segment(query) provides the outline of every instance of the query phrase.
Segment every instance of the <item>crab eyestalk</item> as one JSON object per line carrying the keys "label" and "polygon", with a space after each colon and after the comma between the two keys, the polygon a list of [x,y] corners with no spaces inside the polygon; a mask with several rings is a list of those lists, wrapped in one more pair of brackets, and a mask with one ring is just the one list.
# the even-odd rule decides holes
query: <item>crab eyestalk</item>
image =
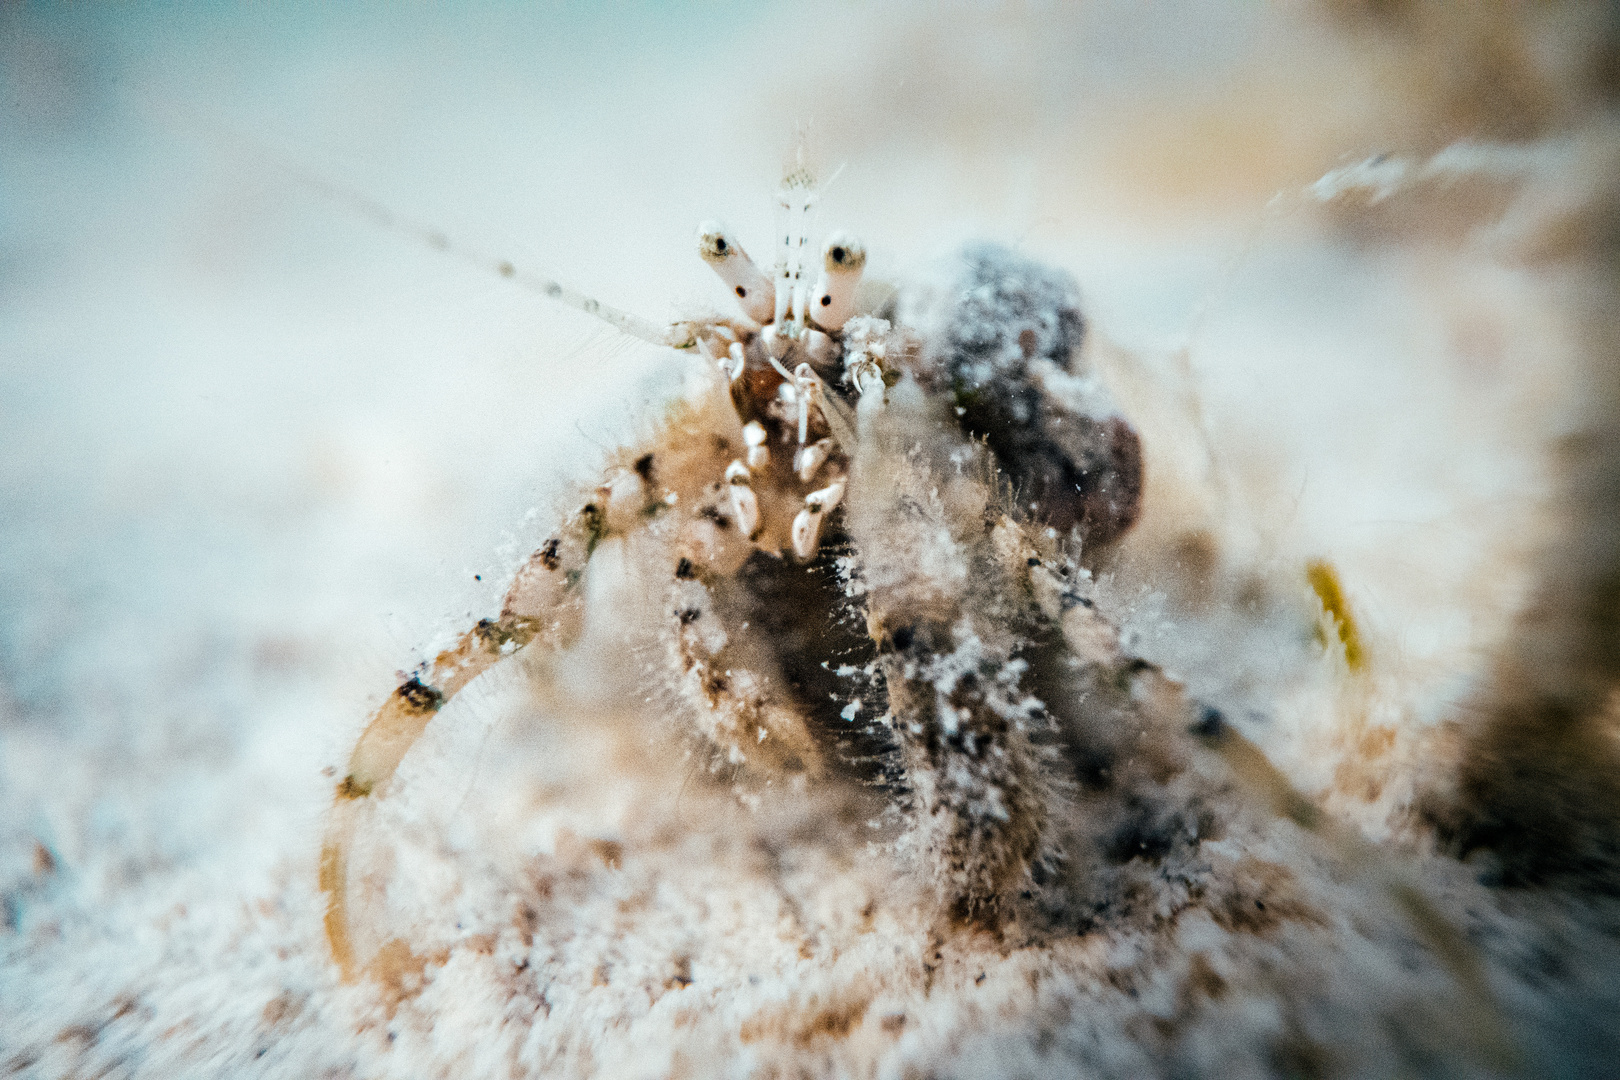
{"label": "crab eyestalk", "polygon": [[776,308],[776,291],[771,279],[754,264],[742,247],[734,242],[718,222],[706,221],[699,228],[699,253],[735,294],[745,314],[754,321],[763,324],[771,322]]}
{"label": "crab eyestalk", "polygon": [[814,289],[810,315],[818,325],[831,332],[838,332],[855,313],[855,296],[865,266],[866,252],[860,240],[847,232],[836,232],[826,242],[823,249],[823,270]]}

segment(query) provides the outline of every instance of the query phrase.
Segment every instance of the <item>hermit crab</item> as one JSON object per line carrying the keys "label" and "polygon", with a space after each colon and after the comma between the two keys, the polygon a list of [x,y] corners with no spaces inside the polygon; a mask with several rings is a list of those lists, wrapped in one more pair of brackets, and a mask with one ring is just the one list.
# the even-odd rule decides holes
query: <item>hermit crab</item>
{"label": "hermit crab", "polygon": [[1219,716],[1199,718],[1171,679],[1128,653],[1089,595],[1092,570],[1139,515],[1143,460],[1137,435],[1081,360],[1084,325],[1072,278],[1002,246],[968,246],[935,284],[898,291],[864,287],[865,249],[852,235],[832,233],[812,266],[809,222],[817,188],[802,168],[783,182],[773,271],[755,264],[733,234],[714,222],[699,227],[699,252],[733,295],[740,311],[656,327],[544,279],[532,284],[625,330],[700,358],[706,379],[672,407],[651,439],[612,455],[606,476],[519,569],[502,606],[396,688],[361,735],[338,785],[320,865],[328,941],[346,977],[366,970],[354,924],[350,862],[359,823],[438,710],[482,672],[521,648],[565,648],[580,629],[592,556],[607,539],[634,535],[662,561],[667,582],[662,655],[693,740],[741,789],[750,777],[868,785],[882,792],[904,821],[899,842],[927,876],[942,918],[995,928],[1018,897],[1028,897],[1061,854],[1048,825],[1071,777],[1056,686],[1085,699],[1091,715],[1155,709],[1218,734]]}

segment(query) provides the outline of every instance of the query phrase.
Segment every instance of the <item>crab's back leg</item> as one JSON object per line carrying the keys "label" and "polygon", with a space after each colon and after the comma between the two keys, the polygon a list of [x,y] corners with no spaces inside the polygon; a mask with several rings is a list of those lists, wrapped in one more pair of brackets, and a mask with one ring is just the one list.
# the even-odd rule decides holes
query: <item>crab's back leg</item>
{"label": "crab's back leg", "polygon": [[732,765],[761,765],[772,771],[818,775],[821,770],[821,754],[784,686],[782,672],[770,654],[705,581],[678,569],[670,600],[672,658],[680,697],[693,712],[697,729],[704,739]]}
{"label": "crab's back leg", "polygon": [[1007,898],[1023,888],[1026,876],[1041,853],[1051,792],[1031,736],[1045,725],[1045,705],[1019,688],[1021,669],[1009,650],[938,623],[933,627],[908,626],[906,645],[885,655],[883,665],[905,773],[919,812],[917,837],[927,864],[936,867],[941,895],[953,917],[993,927],[1003,917]]}
{"label": "crab's back leg", "polygon": [[634,534],[690,549],[693,561],[721,574],[738,563],[748,540],[718,525],[710,504],[720,491],[725,464],[744,446],[741,425],[722,386],[675,405],[646,444],[617,453],[609,481],[598,487],[517,573],[497,618],[481,621],[389,696],[362,733],[337,791],[321,855],[320,885],[327,898],[326,931],[334,955],[346,979],[354,979],[367,965],[357,951],[350,901],[350,856],[356,829],[366,809],[386,794],[390,779],[437,712],[481,673],[527,644],[564,648],[583,627],[586,566],[603,540]]}
{"label": "crab's back leg", "polygon": [[[1517,1050],[1503,1033],[1508,1030],[1473,946],[1425,896],[1408,868],[1350,828],[1322,812],[1254,743],[1224,719],[1218,710],[1195,699],[1181,682],[1155,664],[1132,654],[1120,640],[1119,631],[1072,581],[1051,569],[1025,540],[1021,560],[1028,569],[1027,585],[1039,609],[1060,631],[1072,657],[1095,675],[1094,686],[1111,688],[1117,706],[1130,711],[1158,731],[1189,736],[1196,745],[1224,761],[1229,779],[1251,804],[1290,821],[1320,841],[1340,864],[1376,882],[1457,982],[1472,1013],[1470,1029],[1480,1033],[1482,1047],[1501,1067],[1513,1066]],[[1021,534],[1009,519],[998,528],[1011,539]]]}
{"label": "crab's back leg", "polygon": [[669,601],[671,659],[679,693],[698,730],[722,757],[767,774],[880,781],[892,746],[865,689],[852,677],[872,660],[872,649],[838,575],[838,553],[845,545],[836,523],[827,536],[829,543],[808,563],[756,550],[730,568],[683,559],[677,564]]}
{"label": "crab's back leg", "polygon": [[484,619],[460,636],[456,644],[438,654],[425,672],[414,676],[395,690],[365,729],[352,754],[348,771],[338,790],[339,798],[364,798],[389,779],[434,714],[459,691],[498,660],[539,638],[559,647],[576,635],[582,615],[580,583],[590,554],[605,532],[603,511],[597,504],[587,504],[559,534],[547,540],[518,572],[497,619]]}

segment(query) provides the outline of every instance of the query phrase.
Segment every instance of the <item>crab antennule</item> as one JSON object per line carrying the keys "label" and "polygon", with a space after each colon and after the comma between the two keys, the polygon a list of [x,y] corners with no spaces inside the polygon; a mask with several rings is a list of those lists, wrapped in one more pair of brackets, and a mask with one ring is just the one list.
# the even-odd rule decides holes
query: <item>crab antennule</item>
{"label": "crab antennule", "polygon": [[866,260],[866,252],[860,240],[847,232],[836,232],[826,242],[823,249],[823,269],[813,292],[814,300],[809,313],[815,322],[829,331],[838,332],[855,312],[855,298]]}
{"label": "crab antennule", "polygon": [[[801,168],[785,177],[778,198],[782,212],[776,274],[775,320],[779,333],[784,326],[788,326],[788,337],[797,337],[804,323],[808,298],[805,292],[804,263],[809,240],[810,213],[815,201],[814,180],[808,171]],[[792,325],[786,323],[791,307]]]}
{"label": "crab antennule", "polygon": [[776,306],[775,289],[769,277],[755,265],[741,246],[735,242],[718,222],[706,221],[699,227],[699,254],[735,294],[745,314],[756,322],[765,323],[770,321]]}

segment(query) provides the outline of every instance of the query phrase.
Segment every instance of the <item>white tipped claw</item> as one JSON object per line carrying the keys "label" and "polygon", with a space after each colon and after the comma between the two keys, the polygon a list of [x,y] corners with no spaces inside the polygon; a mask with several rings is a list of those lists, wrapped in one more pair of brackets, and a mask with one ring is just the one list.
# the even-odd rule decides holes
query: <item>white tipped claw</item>
{"label": "white tipped claw", "polygon": [[807,483],[811,481],[830,455],[833,441],[829,438],[825,438],[814,443],[801,447],[795,456],[795,470],[801,482]]}
{"label": "white tipped claw", "polygon": [[753,469],[762,468],[768,464],[770,457],[769,449],[766,444],[767,434],[762,424],[757,421],[751,421],[743,428],[743,437],[747,447],[746,456],[748,468]]}
{"label": "white tipped claw", "polygon": [[819,549],[820,536],[825,519],[843,498],[845,484],[840,481],[807,496],[804,507],[796,516],[791,529],[791,539],[795,555],[804,561],[812,558]]}
{"label": "white tipped claw", "polygon": [[820,490],[812,493],[806,497],[806,508],[819,513],[829,513],[840,504],[845,492],[845,484],[844,480],[839,480]]}
{"label": "white tipped claw", "polygon": [[807,508],[799,511],[794,520],[791,531],[791,541],[796,556],[802,560],[812,559],[819,549],[822,514],[813,513]]}
{"label": "white tipped claw", "polygon": [[847,357],[845,366],[846,380],[857,392],[863,400],[874,392],[880,393],[884,386],[884,380],[881,366],[875,359],[865,352],[856,352]]}
{"label": "white tipped claw", "polygon": [[717,340],[714,344],[698,335],[693,341],[700,353],[709,361],[730,381],[735,381],[741,374],[745,366],[746,357],[741,344],[735,341],[731,342],[724,353],[716,354],[714,345],[722,343]]}
{"label": "white tipped claw", "polygon": [[759,531],[760,517],[757,498],[751,487],[751,474],[741,461],[734,461],[727,469],[725,475],[729,490],[730,502],[739,533],[751,540]]}

